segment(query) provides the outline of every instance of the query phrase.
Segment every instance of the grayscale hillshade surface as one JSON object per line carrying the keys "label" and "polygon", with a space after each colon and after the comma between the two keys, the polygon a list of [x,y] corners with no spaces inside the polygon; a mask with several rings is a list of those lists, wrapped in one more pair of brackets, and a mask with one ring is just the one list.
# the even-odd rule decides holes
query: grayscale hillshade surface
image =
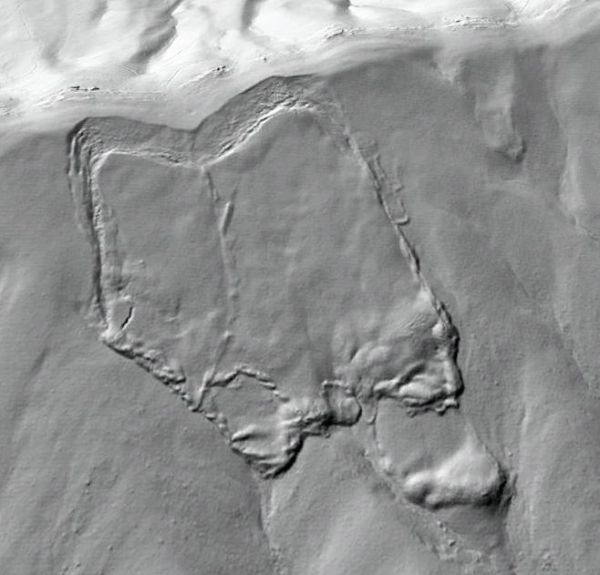
{"label": "grayscale hillshade surface", "polygon": [[598,180],[600,5],[595,2],[442,2],[427,6],[414,2],[308,0],[304,5],[273,1],[94,3],[86,4],[3,0],[6,14],[0,117],[5,129],[0,137],[0,463],[0,574],[15,575],[430,575],[598,574],[600,562],[600,382],[599,376],[600,266]]}

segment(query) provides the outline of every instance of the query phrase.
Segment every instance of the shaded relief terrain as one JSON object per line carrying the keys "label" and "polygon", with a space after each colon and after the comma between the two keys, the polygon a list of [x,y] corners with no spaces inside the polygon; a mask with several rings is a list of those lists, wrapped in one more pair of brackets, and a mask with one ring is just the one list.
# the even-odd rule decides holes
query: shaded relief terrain
{"label": "shaded relief terrain", "polygon": [[[375,142],[364,135],[354,136],[337,101],[321,86],[307,78],[272,78],[239,95],[189,133],[118,118],[89,119],[79,124],[69,137],[69,178],[80,221],[93,250],[93,295],[89,316],[100,340],[112,350],[134,361],[216,426],[230,446],[264,479],[275,477],[291,468],[307,436],[327,437],[339,427],[368,426],[365,457],[405,500],[426,508],[499,503],[507,479],[499,464],[472,432],[457,433],[457,452],[439,463],[394,474],[394,460],[376,439],[379,402],[392,401],[403,407],[407,416],[456,408],[463,384],[456,362],[458,332],[421,272],[416,254],[400,228],[408,219],[399,195],[402,184],[385,173]],[[421,518],[444,553],[454,556],[452,538],[429,519]]]}
{"label": "shaded relief terrain", "polygon": [[597,574],[600,438],[598,323],[600,254],[597,233],[594,119],[600,112],[594,99],[597,40],[592,36],[555,48],[518,48],[500,40],[458,50],[406,49],[318,74],[268,76],[206,111],[200,99],[198,125],[175,129],[155,118],[88,113],[47,132],[4,136],[0,151],[0,328],[2,365],[0,515],[5,526],[0,543],[0,562],[8,573],[110,574],[445,575]]}
{"label": "shaded relief terrain", "polygon": [[232,446],[265,476],[275,475],[291,463],[306,435],[326,433],[331,425],[354,425],[363,411],[374,412],[378,398],[394,398],[412,411],[453,407],[462,384],[454,361],[458,334],[419,271],[417,260],[394,218],[406,218],[398,201],[388,206],[386,195],[394,196],[374,150],[366,158],[330,101],[333,118],[299,81],[277,79],[261,84],[210,117],[195,133],[175,133],[168,129],[117,119],[84,121],[71,138],[70,178],[77,207],[93,248],[95,290],[91,309],[101,340],[117,352],[135,361],[218,426]]}

